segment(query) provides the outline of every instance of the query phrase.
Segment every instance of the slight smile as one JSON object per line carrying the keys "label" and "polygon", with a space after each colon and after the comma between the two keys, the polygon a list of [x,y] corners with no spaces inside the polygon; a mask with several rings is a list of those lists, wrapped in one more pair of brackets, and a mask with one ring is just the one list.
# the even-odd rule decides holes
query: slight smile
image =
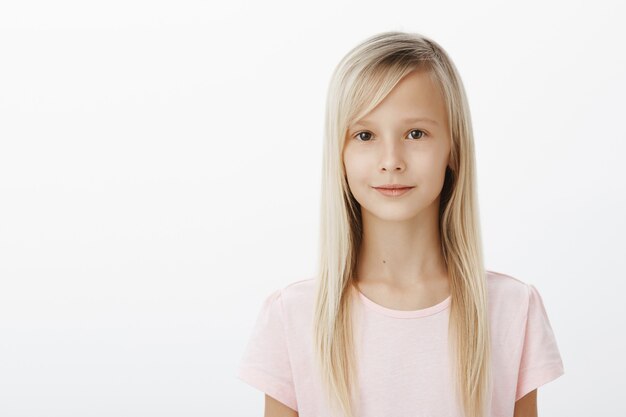
{"label": "slight smile", "polygon": [[372,187],[385,196],[389,196],[393,197],[396,196],[400,196],[415,188],[410,186],[396,185],[387,185],[379,187]]}

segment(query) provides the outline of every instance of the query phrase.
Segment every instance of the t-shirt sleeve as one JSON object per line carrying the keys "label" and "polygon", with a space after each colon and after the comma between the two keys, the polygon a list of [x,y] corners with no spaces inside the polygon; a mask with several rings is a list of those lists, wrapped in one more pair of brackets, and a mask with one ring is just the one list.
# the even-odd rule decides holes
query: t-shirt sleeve
{"label": "t-shirt sleeve", "polygon": [[237,377],[241,380],[258,389],[291,408],[297,411],[297,404],[285,330],[281,294],[280,288],[267,297],[263,303],[258,316],[238,369]]}
{"label": "t-shirt sleeve", "polygon": [[564,368],[556,340],[541,297],[537,289],[532,284],[527,284],[529,293],[528,307],[524,334],[522,340],[522,351],[517,383],[516,401],[535,389],[551,381],[564,374]]}

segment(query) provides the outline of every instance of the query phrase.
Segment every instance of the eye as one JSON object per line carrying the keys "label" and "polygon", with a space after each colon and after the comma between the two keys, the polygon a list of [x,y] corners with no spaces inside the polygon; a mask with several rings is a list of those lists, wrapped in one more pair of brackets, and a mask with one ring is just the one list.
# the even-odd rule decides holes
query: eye
{"label": "eye", "polygon": [[[366,131],[362,131],[357,133],[352,137],[360,141],[365,142],[369,141],[371,137],[371,132]],[[421,139],[427,133],[422,130],[418,129],[414,129],[409,132],[409,136],[413,139]],[[362,135],[370,135],[370,136],[366,141],[365,139]],[[413,132],[420,132],[416,135],[413,135]]]}
{"label": "eye", "polygon": [[357,140],[362,141],[369,141],[369,139],[365,140],[360,140],[364,138],[360,135],[366,134],[364,135],[371,135],[371,133],[366,131],[361,131],[363,132],[359,132],[353,136],[355,137],[353,138],[357,138]]}
{"label": "eye", "polygon": [[[421,139],[425,134],[425,132],[421,130],[417,129],[416,129],[409,131],[409,135],[414,139]],[[420,133],[419,137],[415,137],[411,134],[414,132],[418,132]]]}

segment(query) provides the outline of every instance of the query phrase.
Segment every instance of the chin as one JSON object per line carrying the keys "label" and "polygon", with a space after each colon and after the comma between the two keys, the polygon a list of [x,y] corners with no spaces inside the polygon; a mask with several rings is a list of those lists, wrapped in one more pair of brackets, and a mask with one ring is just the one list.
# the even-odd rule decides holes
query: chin
{"label": "chin", "polygon": [[369,216],[377,218],[381,220],[399,222],[412,220],[420,215],[421,210],[410,209],[395,207],[397,208],[392,208],[369,210],[362,207],[362,216]]}

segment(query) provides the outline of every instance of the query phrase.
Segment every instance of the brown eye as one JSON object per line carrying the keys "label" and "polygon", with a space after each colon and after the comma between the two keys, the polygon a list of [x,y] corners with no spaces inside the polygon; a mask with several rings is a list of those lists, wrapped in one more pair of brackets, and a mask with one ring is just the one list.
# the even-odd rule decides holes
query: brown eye
{"label": "brown eye", "polygon": [[[353,137],[360,141],[364,141],[362,142],[369,141],[371,138],[371,133],[366,131],[356,133]],[[417,129],[413,129],[409,134],[412,139],[420,139],[426,134],[424,131]],[[417,135],[412,134],[415,132],[419,132],[418,133]]]}
{"label": "brown eye", "polygon": [[[415,129],[411,131],[409,135],[414,139],[421,139],[423,137],[424,133],[424,132],[418,129]],[[413,132],[418,132],[421,134],[417,135],[420,137],[415,137],[413,134]]]}
{"label": "brown eye", "polygon": [[367,138],[367,140],[362,140],[365,139],[362,135],[371,135],[370,132],[363,131],[356,134],[355,137],[356,138],[359,140],[364,141],[369,141],[370,138]]}

